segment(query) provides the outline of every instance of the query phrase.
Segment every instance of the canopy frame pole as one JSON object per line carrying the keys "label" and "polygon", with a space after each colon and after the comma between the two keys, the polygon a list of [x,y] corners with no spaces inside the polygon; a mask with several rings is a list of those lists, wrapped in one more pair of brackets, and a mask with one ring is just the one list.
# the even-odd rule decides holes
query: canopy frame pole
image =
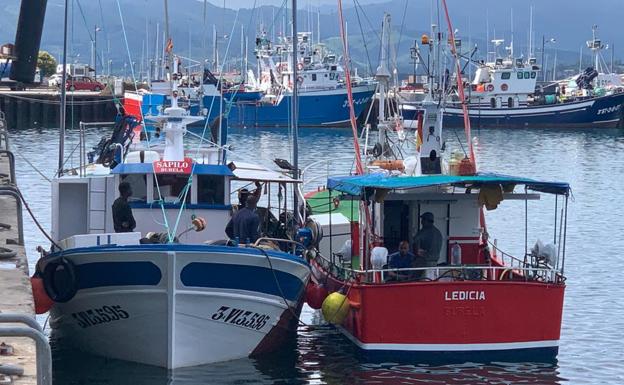
{"label": "canopy frame pole", "polygon": [[565,214],[564,218],[563,235],[563,242],[562,257],[561,272],[562,276],[564,273],[565,262],[565,258],[566,252],[565,254],[566,244],[567,227],[568,209],[568,205],[569,197],[567,193],[566,192],[565,204],[565,208],[564,212]]}

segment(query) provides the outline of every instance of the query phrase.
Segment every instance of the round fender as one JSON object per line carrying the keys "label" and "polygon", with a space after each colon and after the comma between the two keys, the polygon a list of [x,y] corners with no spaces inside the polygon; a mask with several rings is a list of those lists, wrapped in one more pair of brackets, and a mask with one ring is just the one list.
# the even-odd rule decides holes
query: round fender
{"label": "round fender", "polygon": [[36,314],[43,314],[50,310],[53,305],[54,305],[54,301],[49,297],[45,290],[42,277],[36,276],[31,277],[31,283],[34,301]]}
{"label": "round fender", "polygon": [[61,257],[46,264],[46,265],[43,271],[43,283],[45,291],[50,298],[55,302],[60,303],[65,303],[71,300],[75,295],[78,289],[75,268],[74,264],[69,260],[63,257]]}

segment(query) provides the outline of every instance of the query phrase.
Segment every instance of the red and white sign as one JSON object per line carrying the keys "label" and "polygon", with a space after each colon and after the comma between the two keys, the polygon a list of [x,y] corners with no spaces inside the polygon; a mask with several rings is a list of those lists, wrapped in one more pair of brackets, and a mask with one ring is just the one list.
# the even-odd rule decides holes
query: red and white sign
{"label": "red and white sign", "polygon": [[184,161],[155,161],[153,165],[155,173],[160,174],[191,174],[193,162],[191,158],[184,158]]}

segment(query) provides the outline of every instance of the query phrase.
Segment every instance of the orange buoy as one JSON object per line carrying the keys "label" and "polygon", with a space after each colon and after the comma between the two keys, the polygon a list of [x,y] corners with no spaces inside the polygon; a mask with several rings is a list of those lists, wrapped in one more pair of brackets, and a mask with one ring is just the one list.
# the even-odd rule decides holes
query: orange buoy
{"label": "orange buoy", "polygon": [[49,311],[54,304],[54,301],[49,297],[44,288],[43,282],[43,278],[33,276],[31,279],[31,283],[34,301],[36,314],[43,314]]}
{"label": "orange buoy", "polygon": [[474,175],[476,172],[476,168],[472,161],[468,158],[467,157],[463,159],[462,159],[459,165],[459,169],[458,171],[459,175],[463,176],[470,175]]}
{"label": "orange buoy", "polygon": [[390,170],[397,170],[404,171],[405,167],[404,168],[403,160],[376,160],[371,163],[373,166],[377,166],[383,169]]}
{"label": "orange buoy", "polygon": [[328,292],[323,285],[320,285],[310,281],[306,287],[305,298],[306,303],[312,308],[316,310],[321,309],[323,302],[328,295]]}

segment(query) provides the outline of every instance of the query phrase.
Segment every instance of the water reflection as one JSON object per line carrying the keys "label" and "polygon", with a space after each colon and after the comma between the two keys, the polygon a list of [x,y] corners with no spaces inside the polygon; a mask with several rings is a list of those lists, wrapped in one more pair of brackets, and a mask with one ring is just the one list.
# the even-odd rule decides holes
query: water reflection
{"label": "water reflection", "polygon": [[538,363],[472,363],[441,365],[427,365],[415,363],[377,362],[364,359],[356,348],[335,329],[325,325],[300,328],[297,340],[277,353],[257,359],[243,359],[170,371],[160,368],[98,357],[60,347],[53,341],[54,355],[54,383],[80,385],[85,384],[156,385],[217,384],[545,384],[560,384],[566,381],[560,376],[557,365]]}

